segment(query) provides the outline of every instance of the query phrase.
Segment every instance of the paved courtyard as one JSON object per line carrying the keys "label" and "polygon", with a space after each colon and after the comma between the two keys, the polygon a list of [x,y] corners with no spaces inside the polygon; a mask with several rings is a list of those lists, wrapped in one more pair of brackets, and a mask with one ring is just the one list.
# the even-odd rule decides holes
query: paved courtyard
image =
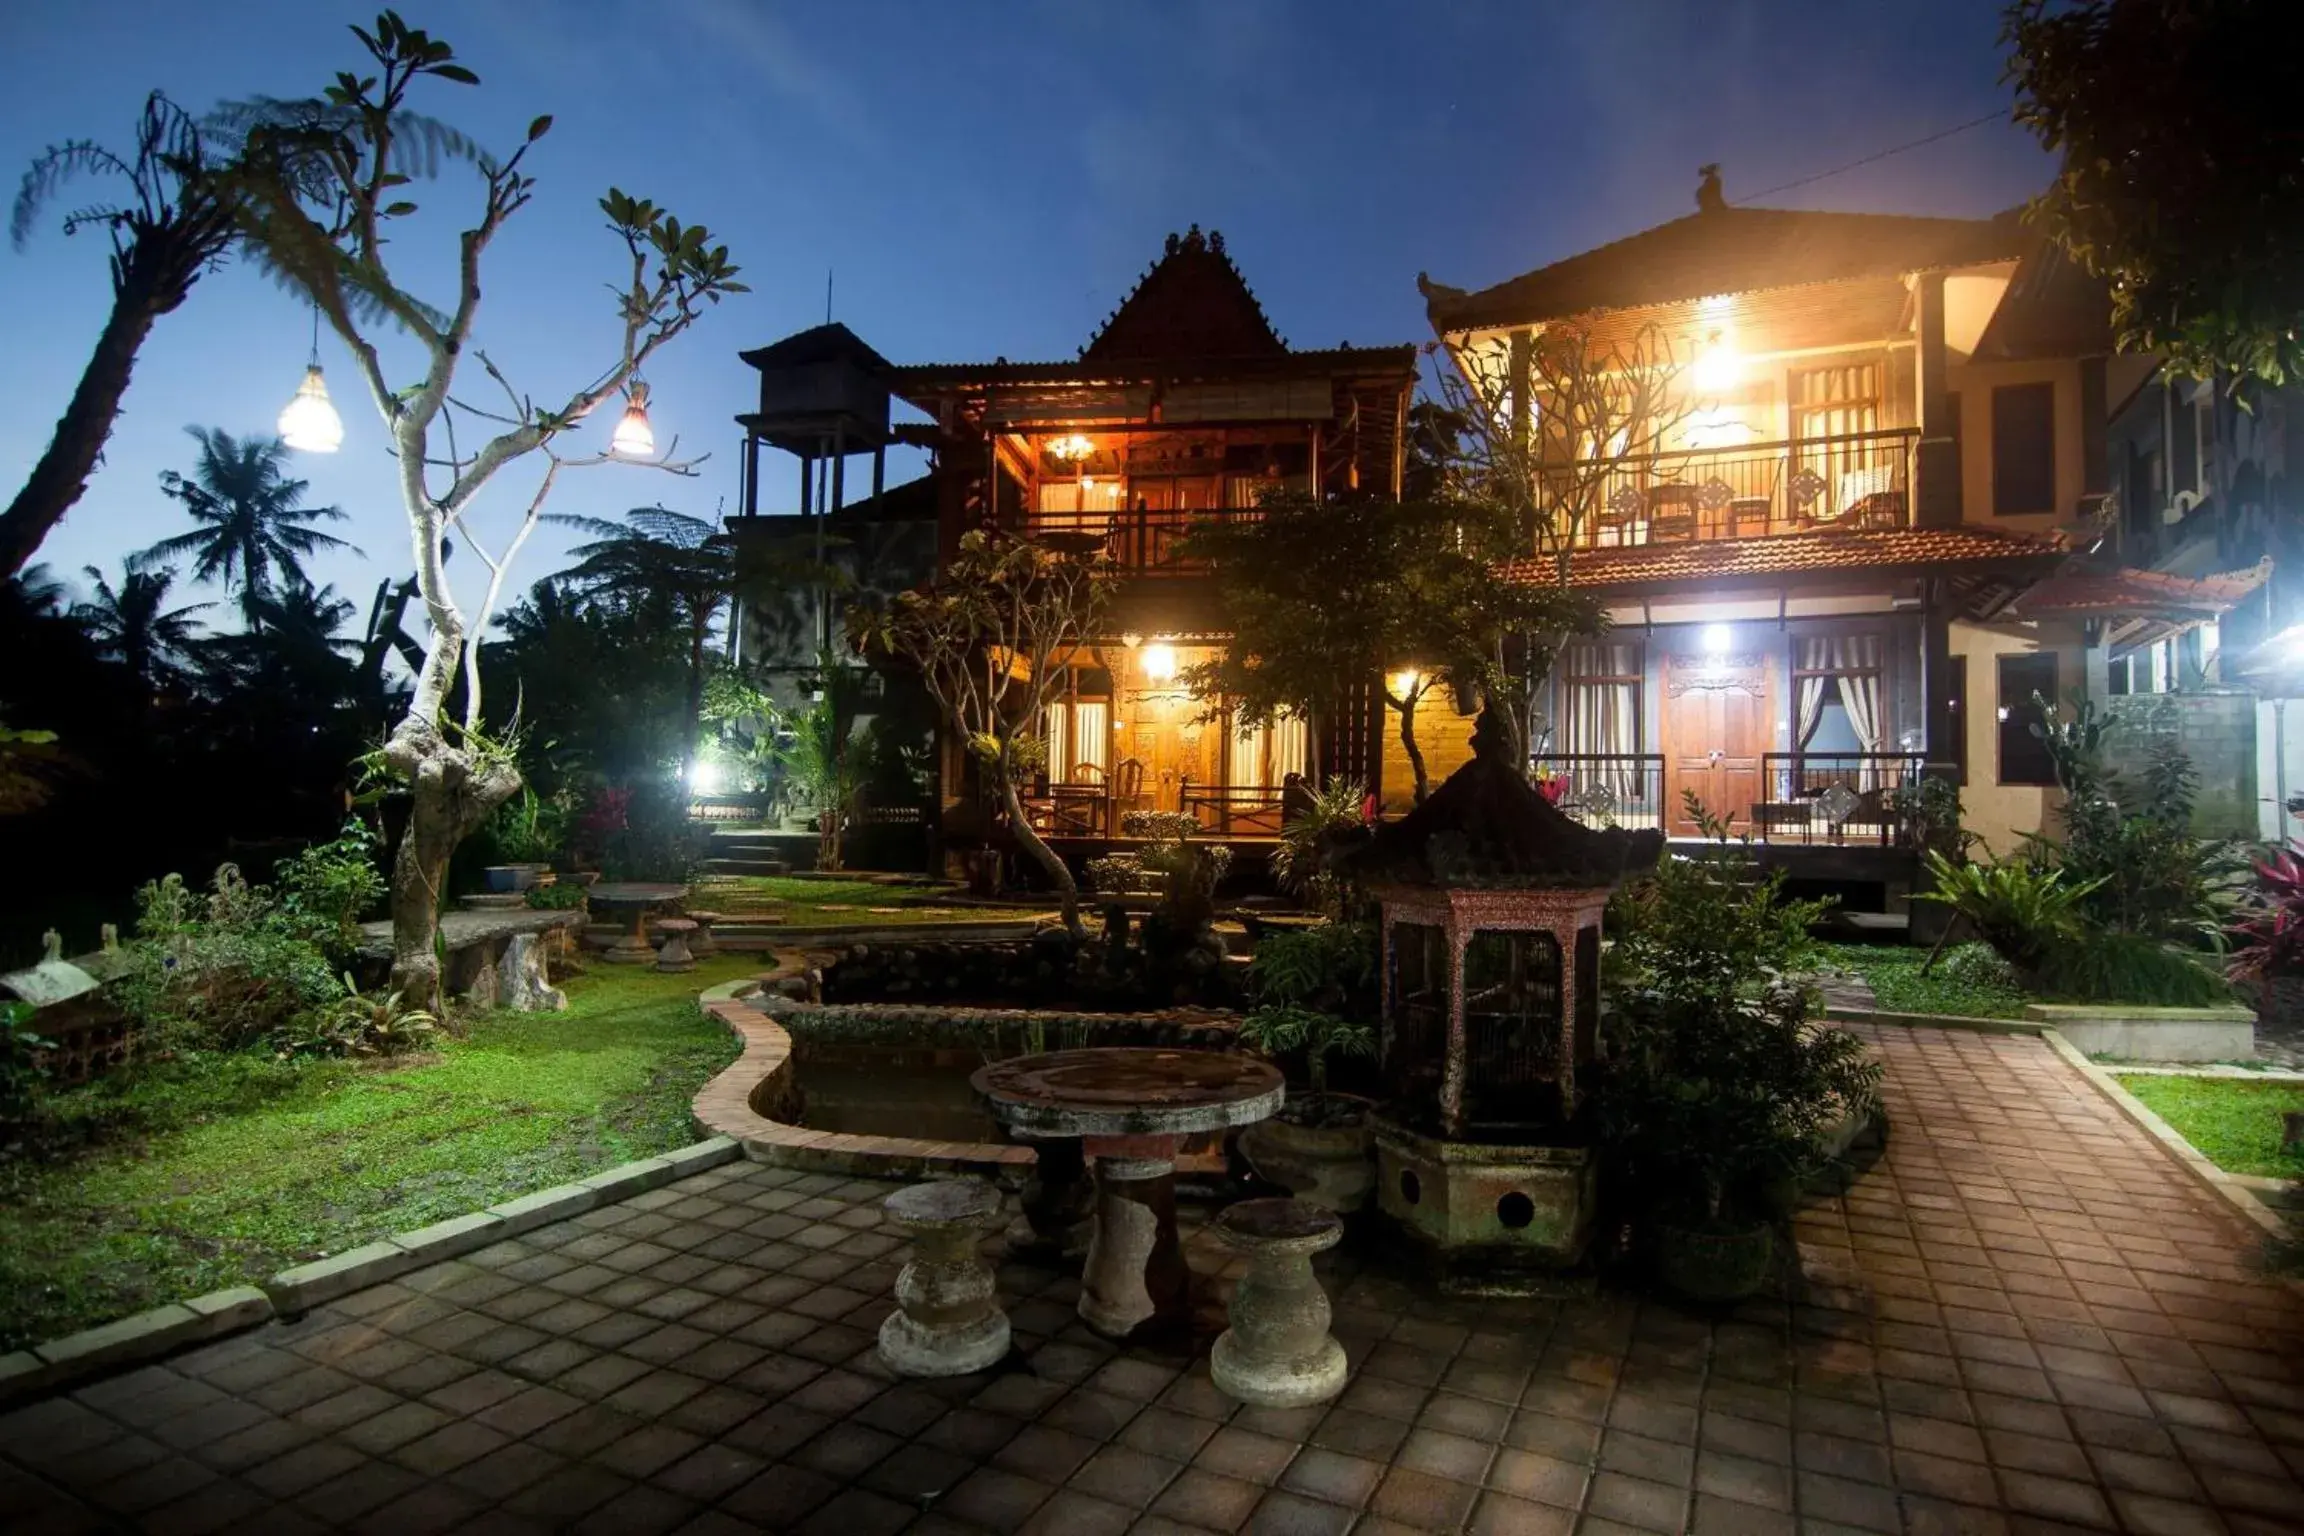
{"label": "paved courtyard", "polygon": [[[1289,1532],[1971,1532],[2118,1529],[2146,1536],[2304,1531],[2304,1301],[2247,1267],[2252,1237],[2036,1040],[1927,1030],[1874,1031],[1889,1066],[1890,1149],[1849,1192],[1800,1218],[1801,1295],[1715,1318],[1621,1295],[1565,1303],[1451,1302],[1341,1251],[1323,1260],[1355,1379],[1336,1404],[1297,1412],[1237,1408],[1211,1389],[1204,1360],[1112,1348],[1076,1321],[1074,1280],[1013,1264],[1001,1276],[1019,1347],[1003,1371],[931,1384],[892,1380],[871,1354],[901,1253],[877,1216],[888,1185],[736,1163],[251,1333],[0,1416],[0,1525],[11,1530],[649,1532]],[[1195,1238],[1207,1327],[1220,1318],[1220,1253]]]}

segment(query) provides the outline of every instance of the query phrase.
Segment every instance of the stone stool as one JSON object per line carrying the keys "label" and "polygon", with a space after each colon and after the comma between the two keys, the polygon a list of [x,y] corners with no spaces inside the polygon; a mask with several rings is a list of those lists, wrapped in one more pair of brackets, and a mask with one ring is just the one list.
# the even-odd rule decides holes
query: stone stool
{"label": "stone stool", "polygon": [[899,1310],[886,1319],[879,1332],[877,1355],[893,1372],[912,1377],[956,1376],[987,1369],[1004,1358],[1010,1348],[1010,1321],[998,1305],[994,1272],[977,1250],[982,1236],[1005,1225],[1001,1192],[985,1182],[964,1179],[925,1183],[900,1190],[882,1202],[887,1218],[910,1236],[914,1253],[896,1280],[895,1291]]}
{"label": "stone stool", "polygon": [[1215,1224],[1219,1237],[1248,1256],[1248,1268],[1230,1299],[1229,1328],[1215,1341],[1211,1361],[1213,1383],[1221,1392],[1246,1404],[1284,1408],[1304,1406],[1334,1398],[1345,1386],[1348,1368],[1344,1350],[1328,1332],[1332,1308],[1310,1266],[1311,1256],[1338,1243],[1343,1228],[1338,1215],[1285,1197],[1245,1201],[1225,1209]]}
{"label": "stone stool", "polygon": [[695,963],[687,937],[698,926],[691,918],[663,918],[655,926],[663,938],[655,959],[655,969],[661,972],[687,972],[695,969]]}
{"label": "stone stool", "polygon": [[696,924],[696,930],[689,940],[688,949],[692,957],[699,959],[706,958],[718,953],[718,947],[710,927],[723,916],[717,912],[688,909],[684,915]]}

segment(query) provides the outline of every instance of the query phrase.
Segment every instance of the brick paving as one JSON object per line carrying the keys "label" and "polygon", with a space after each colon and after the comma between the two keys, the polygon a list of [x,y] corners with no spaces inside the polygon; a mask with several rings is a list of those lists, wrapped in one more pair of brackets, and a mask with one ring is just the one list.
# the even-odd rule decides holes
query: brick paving
{"label": "brick paving", "polygon": [[[887,1183],[733,1164],[263,1329],[0,1416],[0,1525],[11,1530],[649,1532],[1356,1532],[2044,1532],[2075,1529],[2269,1536],[2304,1527],[2304,1303],[2248,1268],[2249,1235],[2034,1039],[1883,1028],[1893,1130],[1887,1154],[1849,1189],[1800,1216],[1798,1295],[1711,1318],[1627,1294],[1564,1302],[1451,1301],[1345,1250],[1322,1259],[1355,1378],[1335,1404],[1295,1411],[1237,1408],[1211,1389],[1204,1359],[1116,1349],[1077,1323],[1073,1278],[1012,1263],[1000,1275],[1020,1348],[1004,1370],[946,1382],[898,1382],[877,1367],[871,1345],[902,1253],[877,1219]],[[1220,1258],[1196,1235],[1206,1327],[1220,1317]]]}

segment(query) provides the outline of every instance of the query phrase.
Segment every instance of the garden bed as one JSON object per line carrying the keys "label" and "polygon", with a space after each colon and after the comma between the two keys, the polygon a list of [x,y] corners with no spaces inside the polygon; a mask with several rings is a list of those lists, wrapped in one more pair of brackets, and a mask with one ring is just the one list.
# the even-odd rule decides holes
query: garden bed
{"label": "garden bed", "polygon": [[1847,944],[1820,944],[1821,963],[1862,978],[1872,988],[1879,1010],[1892,1013],[2018,1019],[2033,999],[1998,973],[2002,968],[1986,963],[1984,946],[1958,946],[1939,958],[1935,966],[1922,973],[1930,952],[1918,946]]}
{"label": "garden bed", "polygon": [[758,970],[758,957],[719,957],[686,976],[610,969],[566,982],[571,1008],[562,1014],[479,1014],[465,1035],[421,1056],[383,1064],[333,1059],[274,1060],[256,1051],[190,1058],[59,1094],[56,1113],[92,1133],[90,1150],[55,1163],[0,1163],[0,1351],[193,1294],[260,1280],[288,1266],[695,1140],[688,1104],[697,1087],[736,1055],[735,1042],[693,1003],[699,988]]}

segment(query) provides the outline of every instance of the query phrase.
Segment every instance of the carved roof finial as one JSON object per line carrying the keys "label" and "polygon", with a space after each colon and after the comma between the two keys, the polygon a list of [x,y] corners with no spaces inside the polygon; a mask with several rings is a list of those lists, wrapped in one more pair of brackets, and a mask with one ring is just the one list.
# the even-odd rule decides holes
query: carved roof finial
{"label": "carved roof finial", "polygon": [[1699,166],[1700,180],[1696,195],[1696,201],[1700,212],[1710,212],[1722,210],[1727,206],[1721,185],[1720,166],[1717,162]]}

